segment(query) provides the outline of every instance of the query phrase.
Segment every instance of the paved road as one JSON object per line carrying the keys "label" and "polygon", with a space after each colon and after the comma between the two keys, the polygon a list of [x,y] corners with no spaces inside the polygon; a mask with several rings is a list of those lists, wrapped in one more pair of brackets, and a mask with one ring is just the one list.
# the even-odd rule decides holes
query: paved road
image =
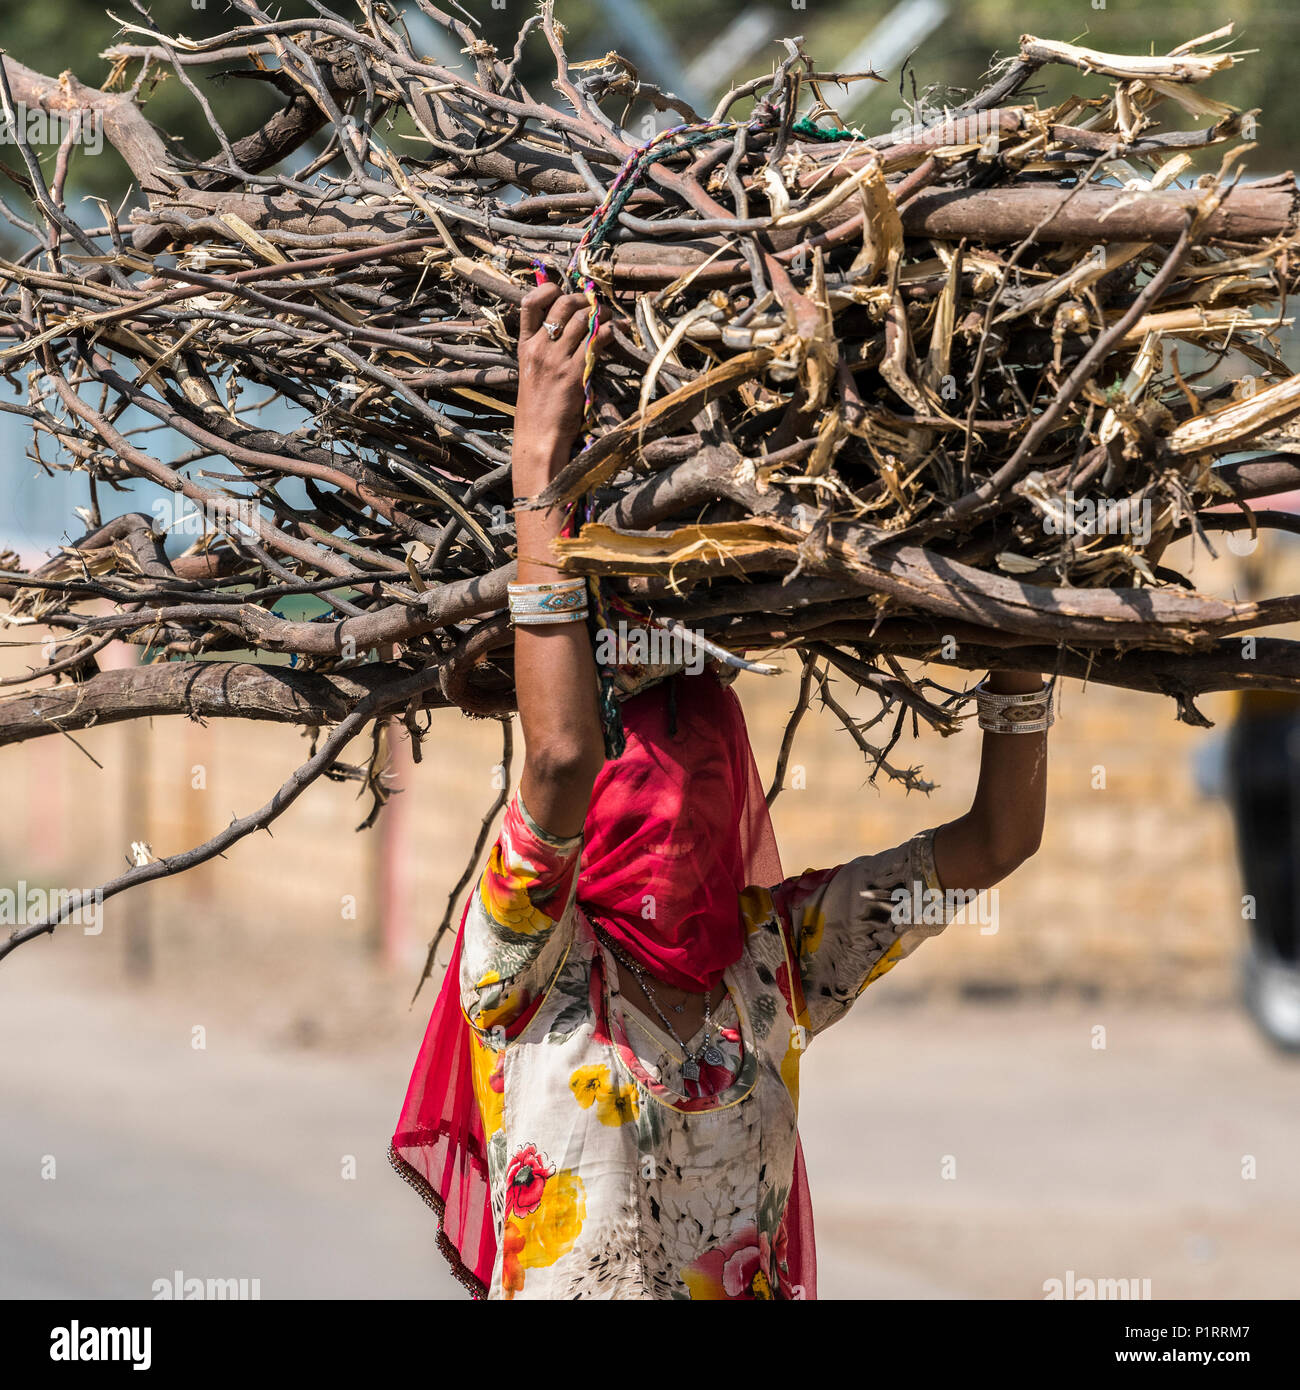
{"label": "paved road", "polygon": [[1044,1281],[1067,1278],[1150,1279],[1153,1298],[1300,1298],[1300,1065],[1270,1051],[1236,1012],[1226,1009],[1165,1012],[1133,1003],[1049,1008],[1041,1006],[880,1006],[868,994],[850,1017],[817,1041],[805,1064],[802,1128],[823,1251],[822,1292],[836,1296],[1044,1297]]}
{"label": "paved road", "polygon": [[[823,1297],[1042,1297],[1044,1280],[1066,1277],[1151,1279],[1154,1297],[1300,1297],[1300,1068],[1270,1054],[1229,1010],[1159,1014],[1133,1004],[1079,1008],[880,1005],[867,998],[853,1016],[817,1042],[804,1065],[804,1137],[819,1224]],[[69,985],[52,963],[37,963],[38,944],[0,970],[0,1297],[150,1297],[154,1280],[173,1276],[260,1279],[261,1297],[457,1297],[432,1242],[432,1216],[387,1167],[383,1148],[411,1059],[405,1047],[350,1058],[268,1048],[215,1029],[204,1052],[191,1048],[190,1020],[161,1001]],[[54,1156],[57,1177],[41,1178],[43,1156]],[[342,1177],[346,1155],[356,1156],[356,1179]],[[1106,1027],[1105,1049],[1093,1047],[1095,1025]]]}
{"label": "paved road", "polygon": [[[433,1242],[433,1215],[393,1173],[384,1154],[405,1079],[383,1059],[325,1059],[298,1052],[276,1054],[223,1037],[209,1037],[207,1051],[193,1050],[188,1022],[173,1015],[142,1014],[138,1003],[58,990],[49,979],[33,990],[14,987],[0,979],[0,1054],[7,1059],[0,1091],[0,1297],[152,1297],[153,1282],[180,1270],[190,1277],[259,1279],[262,1298],[450,1297],[459,1292]],[[41,1177],[43,1155],[55,1156],[57,1177]],[[342,1177],[348,1155],[355,1157],[355,1179]]]}

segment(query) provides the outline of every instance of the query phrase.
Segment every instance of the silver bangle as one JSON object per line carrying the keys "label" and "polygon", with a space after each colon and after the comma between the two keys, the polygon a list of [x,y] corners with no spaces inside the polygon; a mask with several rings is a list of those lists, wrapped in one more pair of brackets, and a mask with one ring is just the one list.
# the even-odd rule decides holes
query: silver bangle
{"label": "silver bangle", "polygon": [[585,589],[587,580],[584,576],[576,576],[561,580],[527,583],[512,581],[507,584],[508,594],[522,596],[542,594],[550,592],[567,592],[577,589]]}
{"label": "silver bangle", "polygon": [[511,613],[511,619],[514,626],[533,626],[585,622],[588,616],[588,608],[577,611],[554,613]]}
{"label": "silver bangle", "polygon": [[981,729],[987,732],[1033,734],[1046,732],[1054,723],[1054,677],[1038,691],[1010,693],[988,691],[983,680],[974,690],[977,707],[977,721]]}
{"label": "silver bangle", "polygon": [[1054,715],[1046,718],[1023,722],[1003,721],[995,721],[980,717],[978,721],[979,727],[985,732],[1005,734],[1037,734],[1046,732],[1054,724]]}
{"label": "silver bangle", "polygon": [[588,597],[587,582],[583,576],[570,579],[534,584],[511,583],[507,585],[510,614],[515,624],[532,625],[560,622],[572,622],[585,620],[588,610]]}

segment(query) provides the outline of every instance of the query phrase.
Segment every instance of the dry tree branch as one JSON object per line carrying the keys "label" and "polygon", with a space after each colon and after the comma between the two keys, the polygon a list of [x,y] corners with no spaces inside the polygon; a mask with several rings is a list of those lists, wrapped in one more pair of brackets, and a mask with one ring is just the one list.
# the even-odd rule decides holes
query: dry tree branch
{"label": "dry tree branch", "polygon": [[808,708],[816,658],[812,655],[804,655],[803,665],[796,703],[785,726],[771,783],[765,797],[769,809],[783,789],[785,776],[797,729]]}
{"label": "dry tree branch", "polygon": [[[620,59],[573,56],[549,1],[500,55],[459,16],[422,6],[470,60],[455,69],[424,60],[383,6],[288,20],[240,0],[230,29],[201,41],[163,34],[142,11],[107,52],[126,91],[100,90],[1,58],[5,99],[62,118],[97,119],[136,179],[130,211],[87,226],[62,205],[77,168],[77,140],[60,138],[50,183],[30,147],[19,146],[33,208],[9,214],[30,244],[0,267],[0,372],[24,391],[0,403],[26,423],[40,467],[79,475],[88,499],[75,539],[32,567],[0,557],[4,624],[34,652],[27,677],[6,677],[0,744],[158,713],[254,718],[355,731],[406,703],[504,717],[514,702],[509,633],[502,616],[514,545],[509,464],[514,428],[518,307],[541,267],[589,284],[614,343],[594,375],[586,439],[545,497],[574,504],[577,525],[556,556],[648,632],[705,639],[725,653],[795,650],[805,671],[769,797],[775,796],[813,682],[834,715],[824,661],[874,693],[891,739],[879,749],[850,727],[875,769],[920,785],[887,758],[907,723],[951,730],[955,695],[904,670],[957,646],[956,669],[1017,662],[1171,696],[1192,723],[1202,691],[1297,687],[1300,663],[1292,645],[1260,636],[1255,661],[1231,657],[1241,638],[1300,617],[1300,595],[1234,602],[1195,592],[1170,564],[1175,542],[1251,525],[1268,541],[1294,522],[1254,502],[1300,486],[1300,386],[1276,346],[1299,265],[1295,179],[1231,180],[1249,122],[1207,94],[1230,55],[1203,52],[1209,36],[1164,55],[1106,55],[1034,37],[964,105],[932,110],[919,100],[911,127],[860,133],[829,128],[818,85],[834,80],[792,39],[769,75],[739,84],[702,117]],[[212,131],[206,158],[175,157],[134,100],[148,73],[171,72]],[[206,91],[212,80],[257,82],[284,104],[252,130],[220,129]],[[1076,504],[1149,511],[1150,529],[1053,527]],[[1077,76],[1081,97],[1042,107],[1026,84],[1051,63]],[[556,104],[537,99],[518,77],[526,41],[554,64]],[[95,655],[110,639],[131,643],[149,659],[131,672],[98,672]],[[128,518],[102,517],[118,488],[130,493]],[[1194,184],[1189,159],[1224,156]],[[412,669],[438,675],[405,700]]]}
{"label": "dry tree branch", "polygon": [[412,997],[413,1004],[423,985],[431,976],[438,945],[451,927],[453,913],[462,893],[470,882],[484,850],[492,825],[507,803],[512,783],[513,749],[513,724],[510,716],[501,718],[502,730],[501,778],[498,794],[482,818],[473,848],[460,877],[450,892],[444,914],[430,940],[423,968]]}
{"label": "dry tree branch", "polygon": [[[202,844],[184,852],[141,864],[92,890],[91,896],[97,905],[133,887],[184,871],[221,855],[241,839],[257,830],[265,830],[294,803],[309,786],[333,767],[340,752],[375,717],[395,705],[420,695],[438,681],[439,672],[435,666],[411,673],[382,692],[367,695],[336,726],[309,760],[300,766],[262,807],[243,817],[232,820],[226,828]],[[69,900],[42,920],[14,929],[0,945],[0,960],[25,941],[50,932],[78,905]]]}

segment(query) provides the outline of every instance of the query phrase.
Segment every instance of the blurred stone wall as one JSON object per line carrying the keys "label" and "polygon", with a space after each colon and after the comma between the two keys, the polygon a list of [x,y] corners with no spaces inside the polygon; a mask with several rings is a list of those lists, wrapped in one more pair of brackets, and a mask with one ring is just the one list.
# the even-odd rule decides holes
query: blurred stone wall
{"label": "blurred stone wall", "polygon": [[[1048,823],[1041,853],[999,888],[987,926],[957,924],[899,971],[890,990],[1140,992],[1201,997],[1229,990],[1233,960],[1243,932],[1229,818],[1223,803],[1196,791],[1192,760],[1224,730],[1230,698],[1210,697],[1202,707],[1221,724],[1209,733],[1178,724],[1170,701],[1067,682],[1051,737]],[[370,807],[354,783],[318,783],[267,833],[237,844],[228,857],[107,903],[102,947],[132,940],[165,962],[183,948],[196,960],[280,944],[289,956],[377,958],[412,978],[499,780],[500,727],[441,711],[417,768],[402,743],[395,763],[402,792],[391,800],[376,830],[355,832]],[[0,882],[92,887],[122,871],[137,840],[161,857],[194,845],[264,802],[307,752],[304,735],[278,726],[171,718],[80,733],[3,750],[9,817],[0,856]],[[927,796],[867,782],[861,757],[830,714],[814,706],[800,727],[787,784],[773,811],[787,873],[833,864],[892,843],[964,812],[974,788],[979,755],[979,731],[899,743],[894,761],[921,765],[938,787]],[[797,683],[743,676],[739,686],[766,781]],[[869,715],[874,705],[840,680],[838,695],[852,711]]]}

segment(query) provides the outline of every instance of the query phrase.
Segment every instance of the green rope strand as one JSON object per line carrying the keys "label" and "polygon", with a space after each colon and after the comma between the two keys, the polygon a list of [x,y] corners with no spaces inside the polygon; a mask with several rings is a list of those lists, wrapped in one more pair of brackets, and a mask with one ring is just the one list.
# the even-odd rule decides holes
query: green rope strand
{"label": "green rope strand", "polygon": [[809,117],[805,116],[792,124],[790,133],[827,141],[838,141],[862,138],[860,131],[836,127],[819,127]]}
{"label": "green rope strand", "polygon": [[[599,686],[599,708],[606,759],[617,760],[625,750],[625,732],[614,678],[615,664],[598,661],[597,666]],[[601,630],[610,631],[607,603],[600,576],[588,575],[587,581],[590,600],[588,621],[593,650],[598,651]]]}

